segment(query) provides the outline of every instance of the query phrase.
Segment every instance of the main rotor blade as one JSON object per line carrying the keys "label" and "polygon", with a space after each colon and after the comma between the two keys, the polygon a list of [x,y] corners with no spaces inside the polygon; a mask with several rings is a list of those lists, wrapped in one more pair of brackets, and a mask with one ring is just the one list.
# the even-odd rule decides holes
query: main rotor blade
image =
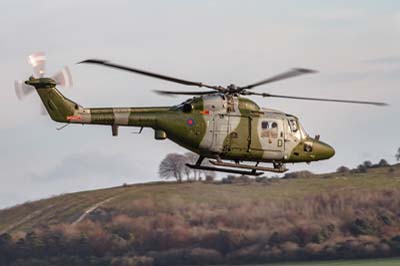
{"label": "main rotor blade", "polygon": [[242,90],[247,89],[251,89],[258,86],[274,82],[290,78],[306,74],[317,73],[317,71],[308,69],[298,68],[296,68],[280,74],[264,80],[258,82],[244,87],[241,87]]}
{"label": "main rotor blade", "polygon": [[199,82],[195,82],[163,75],[146,71],[121,65],[116,64],[108,62],[109,61],[94,59],[90,59],[79,62],[79,64],[83,63],[92,64],[96,64],[127,71],[156,78],[185,85],[192,86],[205,87],[217,90],[220,88],[217,86],[213,86],[205,84]]}
{"label": "main rotor blade", "polygon": [[164,95],[205,95],[219,93],[215,91],[201,91],[197,92],[193,91],[170,91],[158,90],[154,90],[157,94]]}
{"label": "main rotor blade", "polygon": [[363,104],[379,106],[386,106],[389,104],[382,102],[360,101],[349,100],[333,99],[321,98],[301,97],[294,96],[278,95],[266,93],[246,92],[246,95],[256,95],[264,97],[270,97],[281,98],[292,99],[303,100],[318,101],[331,102],[346,103],[359,104]]}

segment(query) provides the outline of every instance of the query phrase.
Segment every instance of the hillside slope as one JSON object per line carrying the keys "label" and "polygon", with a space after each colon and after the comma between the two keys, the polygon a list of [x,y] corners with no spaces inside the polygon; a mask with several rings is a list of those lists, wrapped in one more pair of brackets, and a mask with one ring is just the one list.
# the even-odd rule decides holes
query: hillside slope
{"label": "hillside slope", "polygon": [[[152,183],[73,193],[27,203],[0,211],[0,235],[6,233],[11,236],[6,242],[12,247],[18,246],[18,239],[24,239],[24,250],[29,249],[37,239],[41,239],[39,257],[59,256],[56,249],[50,255],[42,242],[57,233],[57,244],[63,247],[63,257],[66,252],[72,256],[76,256],[74,248],[67,252],[69,245],[74,246],[85,241],[91,248],[82,257],[111,258],[117,261],[126,259],[143,260],[141,264],[158,265],[209,263],[240,263],[308,259],[382,257],[400,255],[400,170],[400,165],[369,169],[367,173],[333,173],[304,178],[277,180],[246,181],[233,184],[210,183]],[[2,241],[0,236],[0,255]],[[31,240],[33,234],[35,241]]]}
{"label": "hillside slope", "polygon": [[161,182],[126,186],[67,194],[19,205],[8,209],[0,210],[0,232],[21,231],[28,231],[44,224],[49,225],[64,223],[72,224],[89,210],[100,203],[102,207],[124,208],[138,200],[149,199],[161,204],[167,202],[176,203],[189,205],[193,203],[215,203],[232,202],[245,199],[249,201],[265,200],[277,202],[284,200],[298,200],[306,196],[330,193],[336,193],[345,194],[354,191],[360,192],[365,191],[382,191],[388,189],[400,188],[400,164],[396,166],[371,169],[366,173],[355,174],[345,173],[336,173],[324,174],[309,178],[278,180],[261,184],[256,182],[231,184],[186,183],[181,184]]}

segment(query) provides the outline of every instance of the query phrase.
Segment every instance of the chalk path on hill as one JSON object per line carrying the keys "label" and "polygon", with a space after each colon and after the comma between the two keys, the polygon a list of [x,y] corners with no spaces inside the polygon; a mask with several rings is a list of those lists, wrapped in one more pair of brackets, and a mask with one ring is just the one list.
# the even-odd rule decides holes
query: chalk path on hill
{"label": "chalk path on hill", "polygon": [[109,202],[117,197],[116,195],[105,200],[99,202],[92,206],[83,213],[78,219],[73,222],[72,221],[72,225],[75,225],[79,223],[83,220],[91,213],[97,209],[97,208],[106,203]]}

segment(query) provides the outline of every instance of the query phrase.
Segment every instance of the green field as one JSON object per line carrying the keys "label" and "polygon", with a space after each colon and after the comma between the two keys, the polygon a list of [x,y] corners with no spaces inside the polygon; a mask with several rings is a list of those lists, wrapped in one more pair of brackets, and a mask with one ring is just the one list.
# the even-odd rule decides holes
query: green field
{"label": "green field", "polygon": [[395,258],[391,259],[379,259],[363,260],[341,261],[318,262],[314,262],[288,263],[269,264],[259,265],[260,266],[399,266],[400,264],[400,259],[398,258]]}

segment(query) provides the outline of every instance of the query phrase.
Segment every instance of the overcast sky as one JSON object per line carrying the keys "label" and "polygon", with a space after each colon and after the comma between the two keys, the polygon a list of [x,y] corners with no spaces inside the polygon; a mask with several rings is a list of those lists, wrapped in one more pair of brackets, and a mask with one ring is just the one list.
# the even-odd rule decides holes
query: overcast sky
{"label": "overcast sky", "polygon": [[171,98],[154,95],[153,89],[186,89],[179,85],[113,70],[74,63],[89,58],[99,58],[192,80],[224,85],[230,84],[245,85],[294,67],[305,67],[319,70],[320,74],[301,77],[258,88],[257,91],[304,96],[383,101],[390,103],[389,107],[380,107],[254,98],[260,106],[275,108],[297,115],[310,135],[321,134],[321,139],[335,147],[337,155],[329,161],[297,165],[293,169],[304,169],[316,172],[333,171],[340,165],[355,166],[365,160],[377,161],[382,157],[393,163],[395,153],[400,144],[399,102],[400,62],[400,1],[391,0],[325,1],[310,0],[294,1],[237,1],[233,0],[203,1],[172,0],[168,1],[49,1],[2,0],[0,4],[0,27],[1,75],[0,106],[1,114],[0,133],[1,163],[0,208],[61,193],[139,182],[157,180],[158,163],[169,152],[184,152],[184,149],[169,141],[154,141],[152,129],[145,129],[141,135],[134,135],[135,128],[121,128],[119,138],[113,138],[109,127],[72,125],[59,132],[55,129],[61,125],[40,114],[39,98],[35,94],[21,102],[16,99],[13,87],[14,80],[28,78],[32,71],[25,58],[34,51],[45,51],[48,59],[47,67],[49,76],[65,65],[70,65],[74,81],[73,89],[62,89],[63,93],[85,107],[106,106],[145,106],[172,105],[185,100],[185,97]]}

